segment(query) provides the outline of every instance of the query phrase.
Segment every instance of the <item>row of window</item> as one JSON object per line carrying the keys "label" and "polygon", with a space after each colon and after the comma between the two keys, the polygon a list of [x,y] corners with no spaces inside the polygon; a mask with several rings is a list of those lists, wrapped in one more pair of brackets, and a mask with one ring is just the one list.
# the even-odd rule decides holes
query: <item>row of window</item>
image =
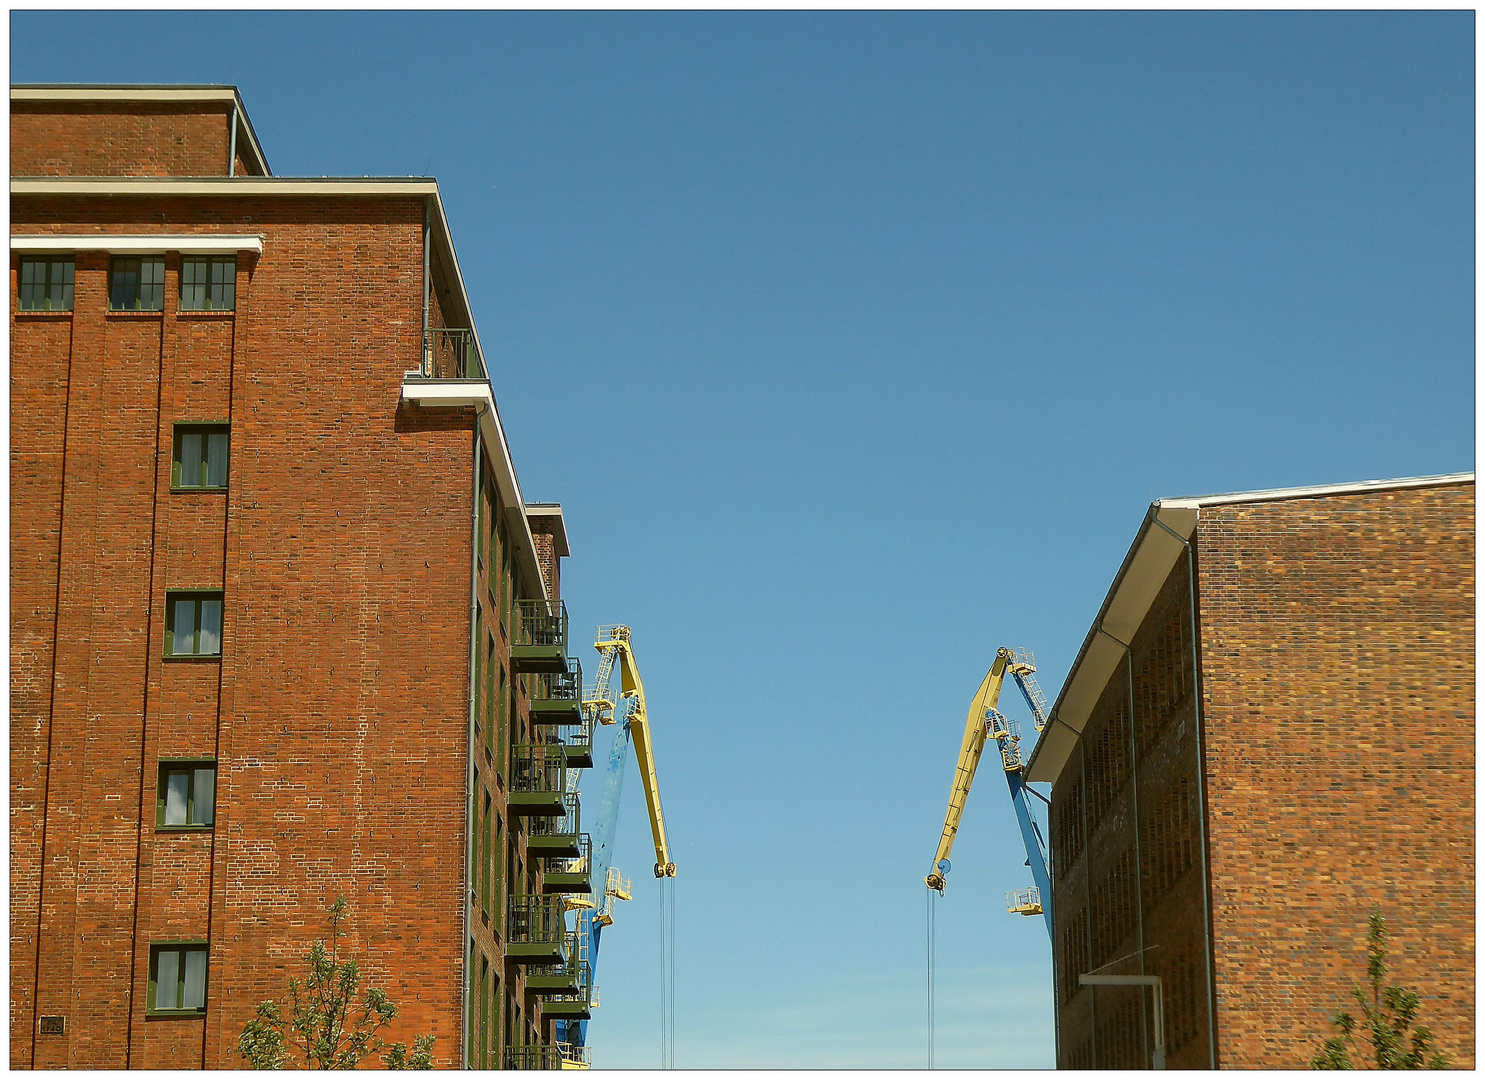
{"label": "row of window", "polygon": [[[179,311],[231,311],[235,309],[236,256],[216,257],[188,257],[182,257],[179,284]],[[164,306],[164,258],[160,256],[115,256],[110,260],[109,283],[109,309],[113,311],[162,311]],[[20,263],[19,309],[23,311],[71,311],[73,307],[75,275],[75,256],[21,258]]]}

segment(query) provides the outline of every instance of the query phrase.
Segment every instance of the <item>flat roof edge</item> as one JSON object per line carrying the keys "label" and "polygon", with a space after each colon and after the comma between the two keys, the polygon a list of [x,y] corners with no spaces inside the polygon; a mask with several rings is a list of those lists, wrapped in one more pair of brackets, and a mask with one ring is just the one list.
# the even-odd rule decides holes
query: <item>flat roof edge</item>
{"label": "flat roof edge", "polygon": [[1310,497],[1365,493],[1374,491],[1436,486],[1473,482],[1475,478],[1474,471],[1456,473],[1273,489],[1159,499],[1154,504],[1161,507],[1198,509],[1202,507],[1247,502],[1274,501]]}
{"label": "flat roof edge", "polygon": [[222,177],[152,177],[140,178],[118,177],[32,177],[12,178],[10,186],[12,196],[42,195],[149,196],[193,196],[290,195],[367,196],[380,195],[419,196],[438,195],[437,181],[426,177],[292,177],[274,176]]}

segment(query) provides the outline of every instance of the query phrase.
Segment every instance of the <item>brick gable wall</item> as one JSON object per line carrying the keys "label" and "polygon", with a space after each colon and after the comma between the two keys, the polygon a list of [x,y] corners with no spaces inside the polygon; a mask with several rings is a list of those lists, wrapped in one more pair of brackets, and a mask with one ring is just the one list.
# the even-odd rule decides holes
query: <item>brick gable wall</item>
{"label": "brick gable wall", "polygon": [[1365,978],[1366,921],[1374,906],[1382,910],[1393,938],[1388,979],[1423,992],[1421,1022],[1430,1025],[1458,1067],[1474,1066],[1474,491],[1469,484],[1204,509],[1198,526],[1220,1063],[1227,1067],[1302,1068],[1332,1031],[1327,1018]]}

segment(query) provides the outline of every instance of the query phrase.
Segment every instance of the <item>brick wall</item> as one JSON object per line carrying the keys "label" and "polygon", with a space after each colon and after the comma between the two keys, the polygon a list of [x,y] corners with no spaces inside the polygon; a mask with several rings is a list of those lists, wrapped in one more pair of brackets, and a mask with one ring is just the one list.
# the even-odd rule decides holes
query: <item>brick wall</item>
{"label": "brick wall", "polygon": [[1053,789],[1051,824],[1057,940],[1055,946],[1060,1068],[1147,1068],[1154,1043],[1153,995],[1129,987],[1078,987],[1079,973],[1160,975],[1165,982],[1163,1007],[1168,1068],[1203,1068],[1209,1061],[1199,830],[1195,780],[1194,667],[1187,567],[1183,559],[1174,566],[1131,644],[1130,652],[1109,679],[1074,751]]}
{"label": "brick wall", "polygon": [[17,176],[227,176],[232,106],[223,102],[198,102],[16,101],[11,106],[11,174]]}
{"label": "brick wall", "polygon": [[1393,938],[1390,979],[1423,992],[1421,1016],[1458,1067],[1474,1066],[1474,593],[1473,484],[1208,508],[1199,517],[1200,593],[1208,754],[1219,1054],[1224,1067],[1302,1068],[1331,1031],[1327,1016],[1344,1006],[1351,984],[1365,981],[1365,925],[1374,906],[1382,910]]}
{"label": "brick wall", "polygon": [[[401,1008],[391,1038],[435,1032],[439,1063],[458,1063],[464,947],[462,929],[469,667],[472,412],[397,408],[402,372],[415,365],[421,321],[422,200],[68,200],[14,205],[17,232],[145,231],[165,219],[174,231],[240,231],[245,221],[267,237],[261,260],[240,262],[235,316],[176,313],[177,258],[167,259],[167,311],[147,316],[106,313],[106,255],[79,253],[74,314],[16,315],[16,258],[12,258],[12,1013],[12,1065],[84,1067],[238,1066],[234,1041],[258,1000],[281,997],[288,974],[323,927],[323,904],[342,892],[352,905],[347,945]],[[144,1020],[150,940],[210,939],[209,1003],[206,1019]],[[211,833],[157,834],[152,817],[160,756],[217,757],[217,827]],[[166,589],[221,586],[226,599],[220,662],[168,662],[161,659]],[[231,421],[231,478],[226,494],[169,491],[172,422],[189,418]],[[34,1035],[36,1013],[67,1017],[66,1036]]]}

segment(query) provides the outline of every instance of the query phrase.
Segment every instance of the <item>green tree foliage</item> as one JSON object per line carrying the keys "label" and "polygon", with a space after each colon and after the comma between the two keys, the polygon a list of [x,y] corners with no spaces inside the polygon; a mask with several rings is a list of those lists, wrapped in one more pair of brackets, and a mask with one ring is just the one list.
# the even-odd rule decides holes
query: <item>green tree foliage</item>
{"label": "green tree foliage", "polygon": [[1331,1018],[1339,1034],[1326,1040],[1323,1047],[1310,1064],[1313,1069],[1353,1069],[1351,1051],[1356,1045],[1355,1036],[1358,1028],[1370,1038],[1377,1069],[1449,1069],[1448,1057],[1435,1047],[1431,1030],[1423,1025],[1414,1026],[1422,1001],[1416,991],[1383,984],[1386,973],[1387,937],[1384,917],[1375,910],[1369,919],[1367,976],[1371,996],[1360,986],[1353,986],[1353,994],[1361,1009],[1361,1021],[1342,1009]]}
{"label": "green tree foliage", "polygon": [[340,939],[346,935],[341,926],[347,906],[343,896],[329,905],[330,939],[316,941],[305,958],[310,970],[303,980],[293,976],[289,979],[287,1016],[276,1001],[264,1001],[258,1005],[255,1018],[246,1025],[238,1040],[238,1051],[254,1069],[311,1068],[320,1069],[355,1069],[364,1058],[380,1053],[387,1069],[432,1069],[433,1034],[418,1037],[410,1051],[404,1043],[384,1044],[378,1032],[397,1015],[397,1008],[381,989],[367,988],[356,1001],[362,978],[354,958],[340,959]]}

